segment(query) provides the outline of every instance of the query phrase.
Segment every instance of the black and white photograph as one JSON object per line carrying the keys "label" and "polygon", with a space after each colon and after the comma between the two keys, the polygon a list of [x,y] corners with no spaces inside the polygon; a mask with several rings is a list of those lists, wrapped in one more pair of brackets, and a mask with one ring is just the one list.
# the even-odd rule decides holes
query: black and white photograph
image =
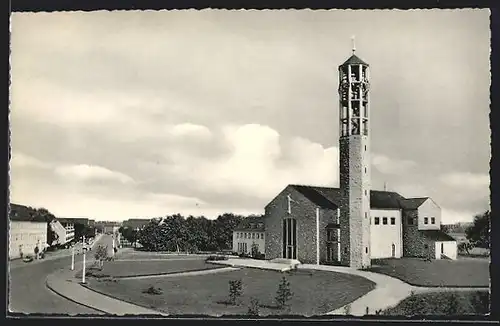
{"label": "black and white photograph", "polygon": [[490,312],[490,138],[490,9],[341,10],[257,10],[191,9],[187,10],[125,10],[13,12],[10,18],[10,60],[9,117],[10,139],[8,231],[8,315],[29,314],[102,317],[137,315],[164,318],[175,316],[235,317],[245,319],[323,316],[333,318],[435,316],[487,316]]}

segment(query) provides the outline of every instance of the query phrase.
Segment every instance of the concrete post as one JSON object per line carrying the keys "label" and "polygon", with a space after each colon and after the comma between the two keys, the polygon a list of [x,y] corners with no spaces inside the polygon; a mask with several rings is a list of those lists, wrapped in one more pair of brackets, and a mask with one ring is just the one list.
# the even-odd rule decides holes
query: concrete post
{"label": "concrete post", "polygon": [[86,265],[86,252],[84,249],[83,254],[83,261],[82,278],[82,283],[85,283]]}
{"label": "concrete post", "polygon": [[71,265],[71,270],[74,270],[75,256],[75,248],[73,244],[72,249],[72,254],[71,258],[72,256]]}
{"label": "concrete post", "polygon": [[320,209],[318,206],[316,209],[316,264],[319,265],[320,265],[320,242],[319,238],[320,234],[320,226],[319,228],[320,220]]}

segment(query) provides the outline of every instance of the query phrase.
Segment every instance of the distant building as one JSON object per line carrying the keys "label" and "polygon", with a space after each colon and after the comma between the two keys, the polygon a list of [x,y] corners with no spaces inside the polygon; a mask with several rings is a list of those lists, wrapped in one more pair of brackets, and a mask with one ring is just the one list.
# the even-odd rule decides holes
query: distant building
{"label": "distant building", "polygon": [[64,232],[61,228],[52,226],[54,231],[58,234],[59,240],[59,244],[63,245],[69,243],[75,239],[75,219],[67,218],[57,218],[57,222],[61,224],[64,229]]}
{"label": "distant building", "polygon": [[26,206],[14,204],[10,204],[9,223],[9,259],[19,258],[24,255],[35,255],[35,247],[37,247],[41,250],[47,247],[48,222],[42,217],[32,214],[31,210]]}
{"label": "distant building", "polygon": [[237,252],[239,254],[246,254],[250,255],[252,252],[252,245],[256,245],[259,253],[265,254],[265,226],[263,217],[257,216],[252,216],[244,219],[233,231],[233,252]]}

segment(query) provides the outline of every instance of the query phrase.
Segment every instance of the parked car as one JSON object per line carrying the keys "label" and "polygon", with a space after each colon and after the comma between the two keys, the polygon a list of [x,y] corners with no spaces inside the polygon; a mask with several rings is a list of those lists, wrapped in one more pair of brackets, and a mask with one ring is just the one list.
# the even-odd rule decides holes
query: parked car
{"label": "parked car", "polygon": [[33,257],[31,256],[25,256],[24,255],[23,260],[25,263],[31,262],[33,261]]}

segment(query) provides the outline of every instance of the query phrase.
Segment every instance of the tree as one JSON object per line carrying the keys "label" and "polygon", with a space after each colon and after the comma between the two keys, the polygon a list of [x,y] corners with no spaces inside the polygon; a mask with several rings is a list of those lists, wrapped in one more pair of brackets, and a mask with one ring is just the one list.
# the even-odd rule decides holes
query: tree
{"label": "tree", "polygon": [[96,250],[94,254],[94,257],[96,261],[97,261],[100,268],[102,269],[104,260],[108,257],[108,248],[107,246],[99,245]]}
{"label": "tree", "polygon": [[276,296],[276,301],[279,308],[282,309],[287,306],[288,301],[292,298],[293,294],[290,289],[290,284],[288,280],[287,280],[285,276],[283,276],[279,284]]}
{"label": "tree", "polygon": [[250,301],[250,304],[248,308],[247,315],[254,316],[259,316],[259,302],[256,298],[252,298]]}
{"label": "tree", "polygon": [[254,242],[253,241],[251,248],[251,252],[252,258],[259,258],[260,253],[258,244]]}
{"label": "tree", "polygon": [[242,283],[241,279],[237,280],[230,280],[229,283],[229,301],[232,305],[236,305],[237,303],[238,298],[241,297],[242,293]]}
{"label": "tree", "polygon": [[466,229],[466,236],[469,241],[476,247],[485,248],[490,249],[490,222],[491,218],[490,215],[490,211],[486,211],[485,213],[476,215],[473,223],[470,227]]}
{"label": "tree", "polygon": [[218,251],[219,250],[228,249],[232,248],[232,242],[233,230],[243,221],[244,217],[240,215],[236,215],[231,213],[224,213],[217,218],[214,222],[214,227],[212,230],[212,236],[216,241]]}

